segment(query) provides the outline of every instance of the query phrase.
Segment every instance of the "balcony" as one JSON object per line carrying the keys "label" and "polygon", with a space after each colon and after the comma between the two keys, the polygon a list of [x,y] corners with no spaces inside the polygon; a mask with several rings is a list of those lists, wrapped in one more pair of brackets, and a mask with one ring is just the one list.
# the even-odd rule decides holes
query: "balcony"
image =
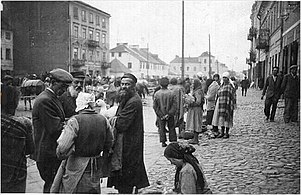
{"label": "balcony", "polygon": [[250,59],[249,57],[250,62],[256,62],[256,51],[252,50],[251,49],[249,53],[250,55]]}
{"label": "balcony", "polygon": [[253,41],[251,40],[253,40],[253,36],[252,36],[249,34],[248,33],[247,40]]}
{"label": "balcony", "polygon": [[252,65],[252,64],[249,58],[246,58],[246,64]]}
{"label": "balcony", "polygon": [[72,61],[72,65],[75,67],[80,67],[85,65],[85,60],[77,59],[73,59]]}
{"label": "balcony", "polygon": [[104,69],[111,68],[111,64],[107,62],[101,62],[101,68]]}
{"label": "balcony", "polygon": [[99,47],[99,41],[91,40],[87,40],[87,43],[88,47],[95,47],[93,48],[98,47]]}

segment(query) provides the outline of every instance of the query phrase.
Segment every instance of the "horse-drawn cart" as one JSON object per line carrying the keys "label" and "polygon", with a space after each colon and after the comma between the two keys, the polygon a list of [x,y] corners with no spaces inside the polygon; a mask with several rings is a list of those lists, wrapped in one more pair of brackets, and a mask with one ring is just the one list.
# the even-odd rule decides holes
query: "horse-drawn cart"
{"label": "horse-drawn cart", "polygon": [[31,100],[32,100],[38,95],[45,89],[45,85],[43,81],[39,80],[24,80],[21,86],[21,100],[24,100],[25,110],[27,110],[27,106],[26,105],[28,100],[29,104],[30,110],[32,109]]}

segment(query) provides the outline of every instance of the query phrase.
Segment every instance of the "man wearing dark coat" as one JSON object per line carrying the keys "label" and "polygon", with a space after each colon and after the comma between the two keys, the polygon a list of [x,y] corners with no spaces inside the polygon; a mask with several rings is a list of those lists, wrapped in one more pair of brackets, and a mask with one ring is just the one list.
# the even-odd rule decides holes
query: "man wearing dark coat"
{"label": "man wearing dark coat", "polygon": [[[274,122],[274,119],[277,107],[277,104],[280,97],[282,77],[278,76],[279,67],[274,67],[273,70],[272,75],[269,76],[266,80],[266,82],[264,86],[262,95],[261,99],[263,99],[264,95],[266,95],[264,111],[266,118],[266,120],[269,120],[269,118],[271,122]],[[270,113],[270,109],[272,105],[272,110]]]}
{"label": "man wearing dark coat", "polygon": [[108,187],[115,186],[119,193],[124,194],[128,194],[132,193],[135,188],[135,193],[137,193],[139,188],[143,188],[149,186],[149,183],[144,163],[143,154],[144,137],[143,116],[142,103],[141,99],[135,90],[135,88],[137,81],[136,77],[130,73],[126,73],[122,78],[121,83],[121,88],[119,94],[121,97],[121,101],[117,110],[116,117],[115,128],[117,131],[117,133],[123,133],[122,154],[122,166],[120,170],[112,176],[108,178]]}
{"label": "man wearing dark coat", "polygon": [[55,69],[50,72],[51,86],[47,88],[37,97],[33,106],[32,117],[34,133],[34,138],[35,150],[34,155],[41,178],[45,181],[43,192],[46,193],[50,192],[50,188],[56,173],[61,161],[57,158],[56,153],[57,142],[56,141],[60,135],[64,125],[65,121],[65,116],[62,105],[58,97],[64,93],[67,89],[69,84],[73,81],[72,75],[66,71],[61,69]]}
{"label": "man wearing dark coat", "polygon": [[244,77],[244,78],[241,82],[242,92],[242,96],[246,96],[247,92],[247,90],[249,87],[250,83],[248,79],[246,78],[248,77]]}
{"label": "man wearing dark coat", "polygon": [[286,74],[283,79],[281,86],[281,90],[284,94],[285,103],[284,116],[284,122],[286,123],[293,122],[297,122],[298,120],[298,101],[300,97],[300,80],[298,74],[297,76],[298,65],[293,65],[291,66],[290,67],[290,73]]}

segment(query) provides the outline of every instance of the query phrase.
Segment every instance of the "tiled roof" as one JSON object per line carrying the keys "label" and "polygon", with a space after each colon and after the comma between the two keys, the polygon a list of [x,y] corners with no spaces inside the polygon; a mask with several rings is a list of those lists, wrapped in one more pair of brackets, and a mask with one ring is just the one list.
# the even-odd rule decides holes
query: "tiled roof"
{"label": "tiled roof", "polygon": [[131,70],[127,68],[124,64],[117,59],[116,58],[111,61],[111,66],[110,73],[130,73],[131,71]]}
{"label": "tiled roof", "polygon": [[142,49],[138,48],[140,49],[136,48],[130,48],[139,54],[140,55],[147,59],[148,59],[149,62],[155,64],[159,64],[159,61],[158,61],[152,57],[152,56],[149,51],[149,54],[147,54],[147,49]]}
{"label": "tiled roof", "polygon": [[[184,63],[200,63],[198,61],[198,57],[187,57],[189,58],[184,57]],[[181,63],[182,62],[182,58],[181,57],[177,57],[170,62],[171,63]]]}
{"label": "tiled roof", "polygon": [[122,52],[127,52],[126,47],[123,45],[118,45],[118,46],[112,49],[110,49],[110,53],[115,52],[117,53]]}

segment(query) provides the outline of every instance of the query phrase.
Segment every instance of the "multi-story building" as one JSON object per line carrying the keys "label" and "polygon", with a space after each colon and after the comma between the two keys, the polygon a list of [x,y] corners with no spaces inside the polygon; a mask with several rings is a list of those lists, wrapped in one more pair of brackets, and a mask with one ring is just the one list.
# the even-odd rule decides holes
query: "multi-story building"
{"label": "multi-story building", "polygon": [[[208,51],[204,52],[199,56],[197,57],[184,57],[184,76],[187,77],[191,78],[195,78],[198,72],[202,72],[204,76],[210,77],[209,76],[209,52]],[[218,62],[214,56],[210,54],[210,56],[211,76],[217,73],[217,74],[221,74],[226,71],[228,71],[227,67],[224,63]],[[180,77],[181,75],[182,67],[182,58],[177,55],[176,55],[175,59],[173,59],[170,63],[170,70],[173,74],[172,75]]]}
{"label": "multi-story building", "polygon": [[14,71],[16,75],[24,75],[28,73],[32,73],[41,74],[49,71],[55,68],[61,68],[70,71],[83,70],[86,74],[95,75],[99,74],[104,75],[108,74],[109,60],[109,14],[80,1],[10,1],[2,1],[3,5],[3,13],[10,21],[14,36]]}
{"label": "multi-story building", "polygon": [[[11,74],[13,73],[13,35],[12,31],[8,30],[1,29],[1,72],[5,72]],[[3,27],[2,25],[1,27]]]}
{"label": "multi-story building", "polygon": [[272,67],[275,66],[279,67],[284,74],[288,73],[289,67],[293,64],[300,64],[300,54],[299,50],[300,46],[300,2],[285,1],[256,1],[252,7],[252,13],[250,17],[252,24],[247,39],[251,41],[250,56],[247,60],[248,64],[250,65],[249,74],[254,81],[263,80],[272,72]]}
{"label": "multi-story building", "polygon": [[168,66],[165,62],[160,59],[159,58],[157,54],[153,54],[149,52],[148,48],[141,48],[140,49],[138,45],[128,45],[128,43],[117,43],[116,47],[111,49],[110,51],[111,57],[111,62],[115,59],[116,59],[128,68],[131,72],[133,74],[138,78],[143,79],[157,79],[168,75]]}

